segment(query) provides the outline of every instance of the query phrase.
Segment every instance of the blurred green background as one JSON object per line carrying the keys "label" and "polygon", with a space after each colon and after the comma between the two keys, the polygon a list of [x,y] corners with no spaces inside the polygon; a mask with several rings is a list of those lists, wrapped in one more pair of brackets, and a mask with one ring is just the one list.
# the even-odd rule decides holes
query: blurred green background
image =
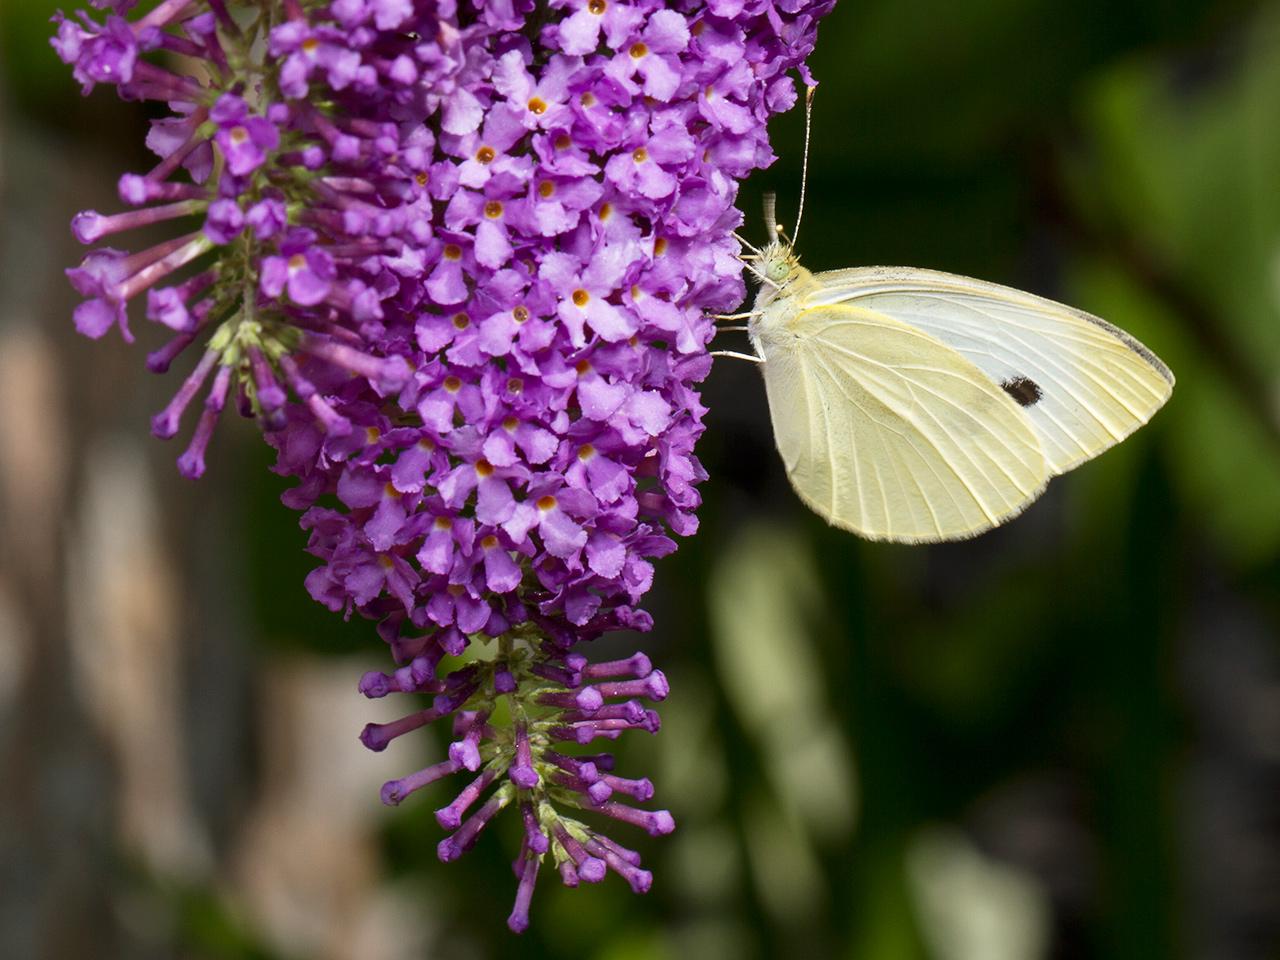
{"label": "blurred green background", "polygon": [[[305,596],[303,538],[249,424],[224,424],[202,483],[187,485],[145,426],[178,381],[144,374],[141,349],[75,339],[62,269],[78,257],[65,225],[75,209],[111,206],[116,175],[143,166],[144,112],[101,91],[85,101],[46,44],[53,0],[11,0],[0,8],[0,957],[399,958],[543,957],[642,960],[790,957],[969,960],[1280,957],[1280,3],[845,0],[821,27],[812,67],[819,81],[801,253],[810,268],[897,262],[972,274],[1070,302],[1124,326],[1169,362],[1179,381],[1170,405],[1124,445],[1062,479],[1018,521],[971,542],[922,549],[868,544],[826,528],[791,495],[774,451],[757,371],[725,360],[707,380],[702,530],[661,566],[650,604],[658,626],[642,643],[673,681],[660,736],[622,745],[621,771],[651,777],[680,826],[669,839],[635,840],[657,877],[651,894],[636,898],[617,879],[571,892],[544,876],[526,936],[507,933],[515,823],[505,821],[458,864],[436,862],[433,812],[457,787],[445,782],[393,812],[378,807],[376,786],[441,746],[422,742],[368,757],[354,738],[364,722],[387,714],[355,693],[360,671],[386,665],[371,624],[334,618]],[[776,189],[784,222],[798,197],[802,125],[798,110],[774,123],[778,163],[742,189],[748,236],[760,236],[760,194]]]}

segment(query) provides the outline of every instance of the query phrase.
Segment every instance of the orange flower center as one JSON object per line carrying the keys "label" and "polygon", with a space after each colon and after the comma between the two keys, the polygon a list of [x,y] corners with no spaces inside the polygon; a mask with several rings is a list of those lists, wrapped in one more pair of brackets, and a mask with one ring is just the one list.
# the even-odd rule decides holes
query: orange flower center
{"label": "orange flower center", "polygon": [[551,495],[545,495],[537,501],[536,506],[540,511],[545,512],[552,510],[558,505],[555,497]]}
{"label": "orange flower center", "polygon": [[530,111],[536,115],[542,115],[547,109],[547,105],[545,101],[539,97],[533,97],[528,102],[527,106]]}
{"label": "orange flower center", "polygon": [[588,302],[590,298],[588,292],[580,288],[574,291],[572,295],[572,299],[575,305],[579,307],[584,307]]}
{"label": "orange flower center", "polygon": [[455,244],[448,244],[444,247],[443,254],[444,258],[451,261],[456,261],[461,259],[462,253],[461,248]]}
{"label": "orange flower center", "polygon": [[458,377],[454,376],[447,376],[443,384],[445,390],[450,393],[456,393],[460,390],[462,383]]}
{"label": "orange flower center", "polygon": [[495,219],[501,216],[503,212],[503,206],[501,202],[497,201],[488,201],[484,208],[484,213],[487,218],[491,219]]}

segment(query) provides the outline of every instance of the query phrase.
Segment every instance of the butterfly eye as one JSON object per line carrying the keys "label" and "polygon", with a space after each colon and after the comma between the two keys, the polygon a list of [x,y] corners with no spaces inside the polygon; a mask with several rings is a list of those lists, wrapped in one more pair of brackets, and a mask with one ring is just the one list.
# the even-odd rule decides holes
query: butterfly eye
{"label": "butterfly eye", "polygon": [[772,263],[769,267],[768,272],[771,279],[777,281],[781,281],[786,279],[790,272],[790,267],[784,262],[779,261]]}

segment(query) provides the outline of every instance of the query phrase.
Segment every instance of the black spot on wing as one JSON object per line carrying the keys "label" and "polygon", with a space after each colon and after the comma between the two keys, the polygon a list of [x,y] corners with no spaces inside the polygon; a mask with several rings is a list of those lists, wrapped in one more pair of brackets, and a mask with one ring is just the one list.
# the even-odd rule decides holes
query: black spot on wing
{"label": "black spot on wing", "polygon": [[1025,407],[1033,405],[1041,399],[1042,392],[1039,386],[1031,379],[1021,376],[1017,376],[1002,382],[1001,387],[1007,393],[1021,406]]}

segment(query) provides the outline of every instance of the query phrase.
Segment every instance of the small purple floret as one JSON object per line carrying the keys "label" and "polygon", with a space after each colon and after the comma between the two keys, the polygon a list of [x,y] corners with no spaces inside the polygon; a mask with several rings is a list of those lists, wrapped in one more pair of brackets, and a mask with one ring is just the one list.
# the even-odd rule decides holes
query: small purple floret
{"label": "small purple floret", "polygon": [[602,860],[588,856],[583,859],[577,866],[577,874],[583,882],[596,883],[603,881],[607,873],[606,863]]}

